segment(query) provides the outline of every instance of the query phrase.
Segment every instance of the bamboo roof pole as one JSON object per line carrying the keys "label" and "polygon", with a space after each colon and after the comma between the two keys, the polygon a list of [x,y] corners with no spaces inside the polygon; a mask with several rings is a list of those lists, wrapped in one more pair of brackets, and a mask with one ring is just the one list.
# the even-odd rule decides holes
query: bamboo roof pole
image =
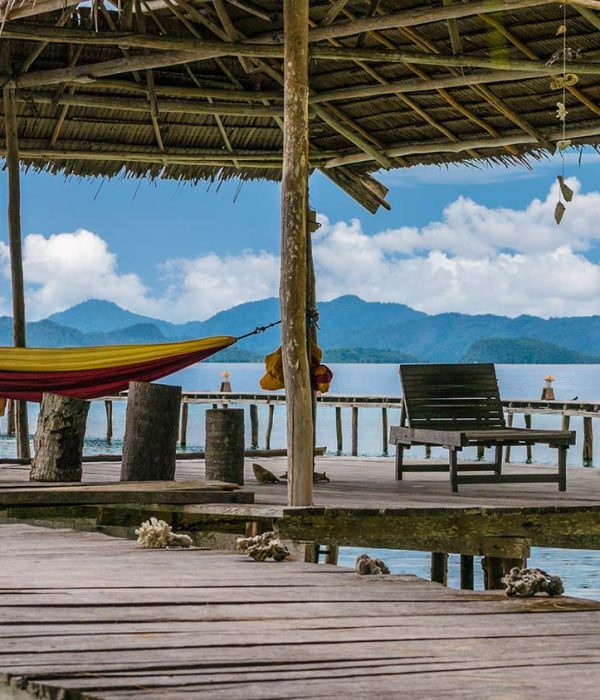
{"label": "bamboo roof pole", "polygon": [[292,506],[308,506],[312,504],[313,423],[312,414],[312,396],[306,347],[307,225],[307,204],[309,164],[308,157],[308,23],[309,0],[287,0],[284,4],[284,141],[283,145],[280,300],[282,324],[282,351],[287,410],[288,476],[288,504]]}
{"label": "bamboo roof pole", "polygon": [[[26,330],[24,288],[21,238],[20,179],[16,105],[14,88],[4,87],[3,94],[5,121],[6,162],[8,181],[8,231],[12,288],[13,324],[13,337],[15,347],[26,347]],[[17,458],[30,459],[29,431],[27,409],[27,403],[21,400],[16,402],[16,424]]]}

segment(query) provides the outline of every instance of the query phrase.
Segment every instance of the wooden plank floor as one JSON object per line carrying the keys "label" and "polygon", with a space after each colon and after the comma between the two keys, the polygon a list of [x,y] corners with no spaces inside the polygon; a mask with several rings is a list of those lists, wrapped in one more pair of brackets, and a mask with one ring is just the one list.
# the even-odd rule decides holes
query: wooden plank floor
{"label": "wooden plank floor", "polygon": [[[314,505],[319,506],[354,508],[407,508],[526,507],[600,506],[600,469],[568,467],[567,492],[559,493],[556,484],[482,484],[461,486],[459,494],[451,494],[448,475],[444,473],[410,473],[400,482],[394,480],[393,460],[383,458],[323,457],[316,460],[316,469],[327,473],[331,482],[314,485]],[[246,460],[244,490],[254,492],[256,504],[285,505],[287,501],[287,484],[260,484],[255,479],[252,470],[252,460]],[[84,482],[118,481],[121,467],[116,463],[103,462],[83,464]],[[204,461],[180,461],[177,466],[176,479],[195,480],[204,478]],[[12,465],[0,465],[0,482],[27,481],[29,471],[27,467]],[[505,473],[544,473],[555,468],[541,465],[504,465]],[[265,458],[257,461],[278,476],[287,470],[286,458]]]}
{"label": "wooden plank floor", "polygon": [[176,700],[193,698],[230,699],[375,697],[384,698],[538,699],[544,697],[597,698],[600,675],[600,603],[569,598],[507,599],[502,593],[454,591],[412,576],[358,577],[349,569],[287,561],[258,563],[238,554],[199,550],[138,550],[133,542],[97,534],[15,525],[0,525],[0,680],[0,697],[16,697],[9,688],[49,698]]}

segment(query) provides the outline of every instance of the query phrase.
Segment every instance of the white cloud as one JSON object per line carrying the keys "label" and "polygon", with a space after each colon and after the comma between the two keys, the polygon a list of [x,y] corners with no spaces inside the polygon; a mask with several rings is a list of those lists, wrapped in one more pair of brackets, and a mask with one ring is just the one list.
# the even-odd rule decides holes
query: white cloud
{"label": "white cloud", "polygon": [[[314,251],[319,297],[327,300],[343,294],[356,294],[367,300],[399,302],[430,313],[457,311],[472,313],[531,314],[546,316],[600,314],[600,266],[583,255],[600,241],[600,192],[581,193],[577,180],[568,181],[577,193],[558,228],[552,217],[558,193],[555,185],[544,200],[534,199],[524,210],[486,207],[465,196],[448,205],[440,220],[421,227],[402,227],[367,236],[358,220],[331,222],[321,216],[322,227],[314,236]],[[278,294],[279,258],[270,252],[245,250],[236,255],[222,256],[212,253],[189,259],[176,258],[165,261],[158,271],[167,285],[165,293],[153,293],[138,275],[120,271],[117,257],[99,235],[81,229],[73,233],[61,233],[45,238],[37,233],[26,236],[24,243],[24,263],[29,318],[39,318],[89,298],[107,299],[133,311],[180,322],[204,318],[233,305]],[[0,262],[8,282],[8,254],[6,245],[0,243]],[[7,299],[0,295],[0,312],[11,312]]]}
{"label": "white cloud", "polygon": [[192,259],[171,259],[165,263],[164,269],[170,282],[170,287],[161,302],[170,319],[181,321],[206,318],[219,311],[244,302],[261,299],[276,295],[279,282],[279,257],[263,251],[256,253],[245,251],[238,255],[221,257],[213,253]]}

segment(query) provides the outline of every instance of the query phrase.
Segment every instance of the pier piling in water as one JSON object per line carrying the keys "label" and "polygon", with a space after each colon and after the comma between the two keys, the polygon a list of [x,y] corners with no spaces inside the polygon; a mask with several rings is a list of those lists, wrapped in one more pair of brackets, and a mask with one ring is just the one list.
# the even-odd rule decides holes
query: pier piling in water
{"label": "pier piling in water", "polygon": [[251,436],[251,449],[258,449],[259,445],[259,429],[258,408],[256,404],[251,404],[250,407]]}
{"label": "pier piling in water", "polygon": [[337,454],[340,455],[343,450],[343,432],[341,412],[341,407],[336,405],[335,410],[336,433],[337,443]]}
{"label": "pier piling in water", "polygon": [[271,447],[271,437],[273,425],[274,415],[274,411],[275,407],[274,404],[269,404],[268,409],[268,417],[266,430],[265,435],[265,449],[270,451]]}
{"label": "pier piling in water", "polygon": [[460,554],[460,588],[466,590],[474,590],[474,559],[473,555]]}
{"label": "pier piling in water", "polygon": [[352,456],[358,456],[358,406],[352,406],[351,439],[351,452]]}
{"label": "pier piling in water", "polygon": [[112,400],[105,400],[106,426],[106,439],[107,443],[111,442],[113,434],[113,404]]}
{"label": "pier piling in water", "polygon": [[447,585],[448,579],[448,553],[436,552],[431,552],[431,581]]}
{"label": "pier piling in water", "polygon": [[593,466],[593,435],[592,418],[588,416],[584,416],[583,421],[583,466],[588,467]]}
{"label": "pier piling in water", "polygon": [[181,447],[186,447],[187,443],[187,437],[188,415],[189,405],[187,402],[183,402],[181,406],[180,433],[179,438],[179,442]]}

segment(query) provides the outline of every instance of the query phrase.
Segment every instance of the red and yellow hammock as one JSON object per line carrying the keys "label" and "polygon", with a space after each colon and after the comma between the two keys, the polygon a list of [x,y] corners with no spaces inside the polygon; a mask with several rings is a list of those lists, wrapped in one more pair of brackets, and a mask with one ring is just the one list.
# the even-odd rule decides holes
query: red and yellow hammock
{"label": "red and yellow hammock", "polygon": [[57,349],[0,347],[0,397],[33,401],[40,401],[44,391],[82,399],[91,399],[115,393],[127,389],[129,381],[153,381],[200,361],[233,344],[237,339],[231,336],[221,336],[196,340],[158,344],[110,346]]}

